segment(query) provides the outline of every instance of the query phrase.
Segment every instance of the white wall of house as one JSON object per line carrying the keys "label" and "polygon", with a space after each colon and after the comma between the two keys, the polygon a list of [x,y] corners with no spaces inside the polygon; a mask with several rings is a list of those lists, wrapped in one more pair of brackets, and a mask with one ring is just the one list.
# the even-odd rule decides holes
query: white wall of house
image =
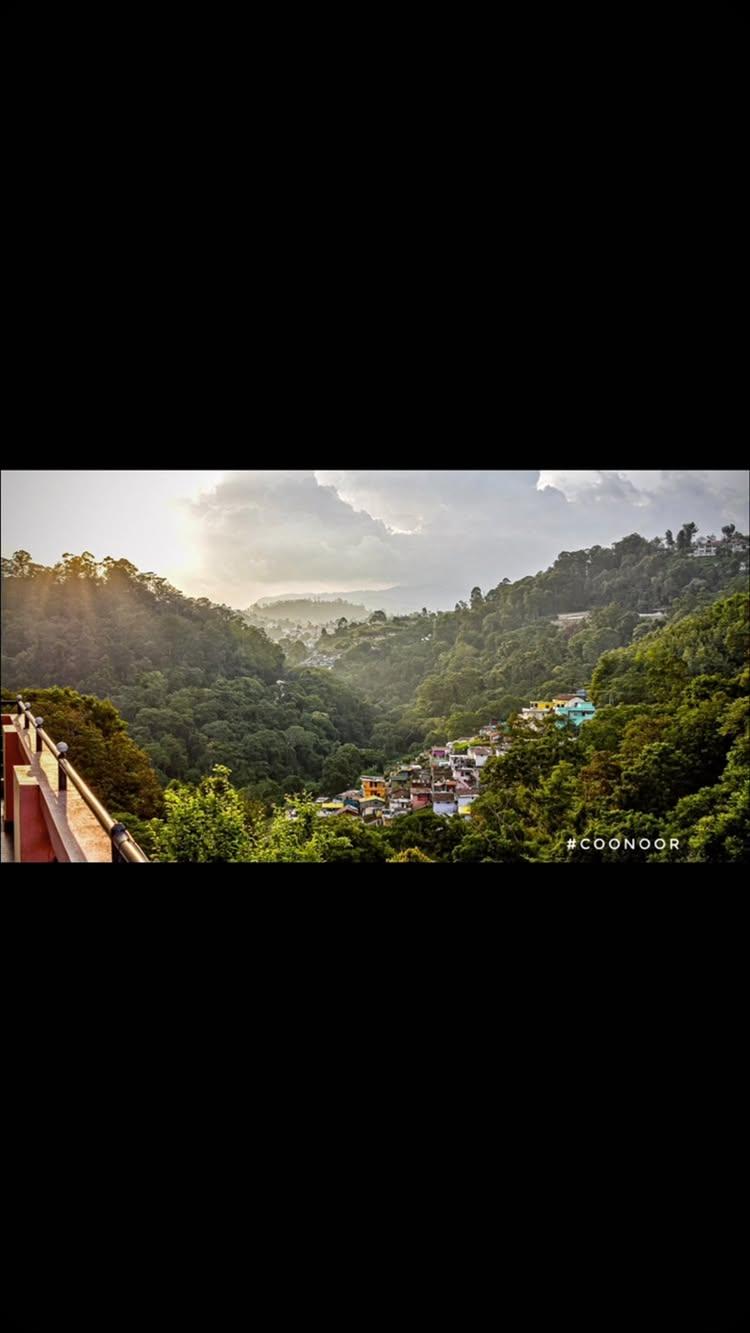
{"label": "white wall of house", "polygon": [[449,802],[441,802],[437,800],[433,802],[433,810],[436,815],[443,815],[450,816],[456,814],[458,809],[457,803],[453,801]]}

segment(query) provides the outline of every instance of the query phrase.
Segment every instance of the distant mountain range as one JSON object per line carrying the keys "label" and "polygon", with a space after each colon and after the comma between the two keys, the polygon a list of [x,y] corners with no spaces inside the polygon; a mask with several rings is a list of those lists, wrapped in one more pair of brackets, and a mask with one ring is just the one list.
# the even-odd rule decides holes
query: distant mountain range
{"label": "distant mountain range", "polygon": [[291,592],[283,594],[259,599],[246,609],[258,611],[274,607],[280,603],[293,602],[326,603],[337,601],[352,602],[356,599],[362,599],[364,595],[356,592],[310,593]]}
{"label": "distant mountain range", "polygon": [[437,588],[433,585],[413,588],[396,586],[381,590],[361,590],[314,594],[290,593],[273,597],[262,598],[246,609],[248,613],[262,613],[281,603],[304,602],[314,604],[342,601],[363,607],[368,611],[383,610],[390,614],[403,614],[420,610],[425,606],[430,610],[452,610],[456,602],[467,595],[463,585],[453,591]]}
{"label": "distant mountain range", "polygon": [[362,604],[356,604],[343,598],[326,600],[307,596],[296,597],[290,596],[276,599],[265,599],[245,609],[241,614],[253,623],[262,625],[266,622],[287,622],[291,625],[304,625],[313,624],[319,626],[332,624],[343,617],[350,621],[362,621],[367,619],[370,611]]}

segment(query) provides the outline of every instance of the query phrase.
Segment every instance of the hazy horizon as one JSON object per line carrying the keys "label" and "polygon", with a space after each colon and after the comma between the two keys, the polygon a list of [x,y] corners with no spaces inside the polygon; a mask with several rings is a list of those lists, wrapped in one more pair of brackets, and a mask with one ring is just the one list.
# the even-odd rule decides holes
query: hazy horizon
{"label": "hazy horizon", "polygon": [[188,596],[205,597],[242,609],[266,597],[389,593],[394,607],[450,607],[478,584],[484,591],[507,578],[517,580],[549,566],[561,551],[612,543],[635,531],[648,538],[692,520],[705,535],[730,522],[748,530],[748,472],[743,470],[463,470],[247,470],[2,471],[2,554],[24,549],[39,563],[54,564],[64,552],[90,551],[99,561],[110,554],[165,577]]}

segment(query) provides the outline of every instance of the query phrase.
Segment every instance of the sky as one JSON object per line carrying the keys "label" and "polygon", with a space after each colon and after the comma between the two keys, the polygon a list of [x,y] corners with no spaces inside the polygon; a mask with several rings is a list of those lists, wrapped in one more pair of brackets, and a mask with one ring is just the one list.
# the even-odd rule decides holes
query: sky
{"label": "sky", "polygon": [[141,570],[161,574],[187,594],[243,607],[264,596],[403,588],[405,603],[447,608],[477,585],[484,589],[545,569],[561,551],[608,544],[636,531],[649,538],[694,520],[702,533],[718,532],[727,521],[748,532],[748,472],[744,470],[372,470],[2,471],[2,555],[24,548],[38,563],[53,564],[66,552],[127,558]]}

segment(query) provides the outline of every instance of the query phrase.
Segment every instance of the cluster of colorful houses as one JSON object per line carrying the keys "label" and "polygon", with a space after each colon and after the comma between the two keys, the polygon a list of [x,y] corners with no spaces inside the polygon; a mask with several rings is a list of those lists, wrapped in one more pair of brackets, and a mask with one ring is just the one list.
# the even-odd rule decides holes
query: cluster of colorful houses
{"label": "cluster of colorful houses", "polygon": [[553,714],[562,720],[557,724],[563,727],[568,720],[578,727],[597,713],[594,704],[590,701],[586,690],[581,689],[572,694],[561,694],[549,700],[531,701],[529,707],[521,710],[519,716],[535,728]]}
{"label": "cluster of colorful houses", "polygon": [[332,799],[320,798],[319,803],[322,816],[353,814],[370,822],[387,823],[401,815],[432,809],[435,814],[448,816],[467,815],[479,792],[481,770],[490,758],[506,752],[511,743],[501,725],[492,724],[481,730],[476,738],[458,740],[433,747],[420,756],[416,762],[402,765],[387,776],[366,775],[361,778],[359,788],[344,792]]}
{"label": "cluster of colorful houses", "polygon": [[[362,775],[358,788],[318,799],[321,817],[354,816],[369,823],[386,824],[400,816],[431,808],[436,815],[467,817],[480,792],[482,770],[490,759],[508,752],[513,744],[509,725],[505,723],[490,723],[473,738],[463,738],[433,747],[419,756],[416,762],[403,765],[386,775]],[[581,690],[572,695],[560,695],[551,700],[534,701],[518,715],[534,730],[552,713],[560,719],[558,726],[564,726],[569,720],[578,726],[595,714],[595,707],[587,698],[586,691]]]}

